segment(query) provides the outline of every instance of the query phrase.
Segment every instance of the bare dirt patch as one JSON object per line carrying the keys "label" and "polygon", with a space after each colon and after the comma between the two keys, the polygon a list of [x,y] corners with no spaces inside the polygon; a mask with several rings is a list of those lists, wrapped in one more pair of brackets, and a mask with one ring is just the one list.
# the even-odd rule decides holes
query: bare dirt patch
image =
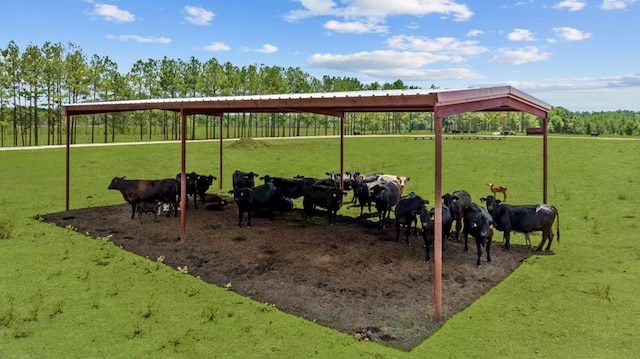
{"label": "bare dirt patch", "polygon": [[[196,210],[190,205],[187,215],[187,234],[185,242],[180,242],[179,218],[159,216],[156,223],[149,214],[143,218],[143,223],[130,219],[130,206],[126,204],[75,210],[45,215],[44,220],[65,227],[71,225],[79,232],[98,237],[112,236],[111,240],[126,250],[154,260],[163,255],[166,264],[174,268],[187,266],[189,273],[217,286],[231,285],[232,290],[261,302],[268,302],[285,311],[340,331],[402,349],[411,349],[431,334],[442,324],[433,321],[434,306],[433,261],[427,264],[424,260],[424,246],[421,236],[411,235],[411,246],[395,242],[395,230],[391,221],[385,230],[377,228],[377,218],[356,219],[339,215],[337,225],[329,226],[323,212],[311,220],[304,220],[301,210],[278,214],[272,222],[265,218],[254,217],[251,228],[237,228],[237,209],[231,199],[223,211]],[[493,264],[485,264],[476,269],[475,243],[471,244],[469,252],[463,252],[463,243],[449,240],[443,263],[442,304],[444,321],[463,309],[509,274],[532,253],[527,247],[512,244],[511,252],[503,252],[500,243],[502,232],[496,232],[492,250]]]}

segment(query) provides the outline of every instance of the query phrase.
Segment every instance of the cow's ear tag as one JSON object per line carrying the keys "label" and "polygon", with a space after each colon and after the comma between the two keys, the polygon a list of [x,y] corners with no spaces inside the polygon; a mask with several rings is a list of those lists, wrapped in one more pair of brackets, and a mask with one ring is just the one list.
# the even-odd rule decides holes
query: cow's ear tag
{"label": "cow's ear tag", "polygon": [[432,215],[431,218],[431,220],[435,220],[435,215]]}
{"label": "cow's ear tag", "polygon": [[454,202],[454,203],[458,201],[459,200],[455,198],[451,201],[453,202]]}

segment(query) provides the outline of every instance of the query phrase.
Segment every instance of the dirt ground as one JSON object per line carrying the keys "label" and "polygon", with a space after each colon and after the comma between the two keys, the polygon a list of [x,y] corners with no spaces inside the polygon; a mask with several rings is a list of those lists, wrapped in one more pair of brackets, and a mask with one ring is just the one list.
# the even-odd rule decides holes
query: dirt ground
{"label": "dirt ground", "polygon": [[[366,340],[378,341],[390,346],[408,350],[420,343],[443,323],[433,322],[434,306],[433,261],[425,263],[423,237],[411,234],[411,246],[395,242],[395,227],[390,221],[385,230],[377,228],[377,217],[356,219],[339,215],[337,225],[330,226],[324,213],[318,210],[318,217],[305,221],[301,210],[277,214],[273,222],[263,217],[254,217],[251,228],[237,228],[237,209],[232,199],[226,198],[230,203],[221,211],[195,210],[191,204],[187,213],[186,241],[181,244],[179,218],[160,216],[154,223],[150,214],[145,215],[142,222],[130,219],[130,206],[126,204],[82,209],[46,215],[44,220],[65,227],[70,224],[79,232],[101,237],[112,236],[112,241],[126,250],[154,260],[163,255],[166,264],[174,268],[187,266],[189,273],[217,286],[230,284],[233,291],[261,302],[268,302],[287,312]],[[450,238],[443,262],[442,293],[442,320],[448,320],[512,272],[532,251],[525,246],[512,243],[512,251],[506,252],[501,249],[502,232],[495,232],[492,248],[493,265],[483,261],[481,268],[476,268],[475,242],[471,242],[469,252],[463,252],[463,244]],[[524,243],[522,235],[515,235],[511,242]]]}

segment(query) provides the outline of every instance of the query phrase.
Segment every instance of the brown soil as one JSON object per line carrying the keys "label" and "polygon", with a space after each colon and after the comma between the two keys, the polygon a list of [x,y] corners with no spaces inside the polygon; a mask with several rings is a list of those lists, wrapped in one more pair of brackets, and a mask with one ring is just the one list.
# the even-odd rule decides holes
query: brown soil
{"label": "brown soil", "polygon": [[[304,220],[301,210],[277,214],[273,222],[263,217],[254,217],[251,228],[237,228],[237,209],[232,199],[223,211],[195,210],[191,205],[187,213],[186,240],[181,244],[179,218],[160,216],[154,223],[150,214],[145,215],[142,222],[130,219],[130,206],[126,204],[82,209],[46,215],[44,220],[65,227],[71,224],[78,232],[100,237],[112,236],[111,241],[127,250],[152,260],[164,255],[164,263],[174,268],[187,266],[189,273],[218,286],[230,285],[233,291],[256,300],[273,304],[282,310],[359,337],[403,349],[411,349],[431,334],[442,324],[433,321],[434,307],[433,260],[427,264],[424,260],[424,247],[422,237],[411,234],[411,246],[395,242],[395,230],[391,221],[385,230],[377,228],[377,217],[358,219],[338,215],[338,224],[330,226],[323,211],[311,220]],[[511,252],[501,250],[502,232],[496,232],[492,249],[493,264],[483,263],[482,267],[476,268],[475,243],[470,242],[470,251],[463,252],[463,243],[449,240],[443,263],[442,290],[442,315],[445,320],[459,312],[513,271],[532,251],[524,246],[512,244]]]}

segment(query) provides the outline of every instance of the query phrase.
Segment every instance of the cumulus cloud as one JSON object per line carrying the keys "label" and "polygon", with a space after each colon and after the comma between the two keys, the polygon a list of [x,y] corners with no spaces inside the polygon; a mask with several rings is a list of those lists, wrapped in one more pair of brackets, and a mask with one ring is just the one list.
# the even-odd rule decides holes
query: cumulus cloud
{"label": "cumulus cloud", "polygon": [[636,0],[603,0],[601,5],[601,9],[606,10],[620,10],[625,9],[638,1]]}
{"label": "cumulus cloud", "polygon": [[135,22],[135,16],[128,11],[119,9],[117,6],[113,5],[96,3],[91,14],[101,17],[107,21],[120,22]]}
{"label": "cumulus cloud", "polygon": [[532,32],[528,31],[530,30],[516,28],[512,32],[508,34],[507,38],[512,41],[535,41],[535,38]]}
{"label": "cumulus cloud", "polygon": [[172,39],[164,37],[145,37],[137,35],[110,35],[105,36],[110,39],[121,41],[133,41],[139,43],[154,43],[167,44],[172,42]]}
{"label": "cumulus cloud", "polygon": [[390,48],[395,49],[436,53],[447,54],[454,56],[467,56],[476,55],[488,51],[485,47],[479,46],[479,42],[470,40],[461,41],[451,37],[443,37],[433,38],[417,36],[398,35],[388,38],[387,43]]}
{"label": "cumulus cloud", "polygon": [[479,36],[484,34],[485,33],[481,30],[475,29],[471,30],[465,34],[469,37],[474,37]]}
{"label": "cumulus cloud", "polygon": [[317,16],[334,16],[346,19],[349,18],[361,18],[374,19],[378,21],[382,21],[388,17],[393,16],[404,15],[423,16],[433,14],[439,14],[445,17],[451,17],[456,21],[465,21],[469,19],[473,16],[473,12],[464,4],[460,4],[453,0],[434,0],[430,1],[418,0],[387,1],[373,0],[352,0],[347,2],[343,1],[346,5],[341,7],[334,0],[296,0],[302,5],[303,9],[294,10],[285,15],[285,20],[290,21],[296,21]]}
{"label": "cumulus cloud", "polygon": [[185,19],[190,23],[196,25],[209,25],[211,21],[215,15],[214,13],[201,7],[185,6],[185,10],[186,14]]}
{"label": "cumulus cloud", "polygon": [[493,57],[488,61],[489,63],[510,64],[518,65],[526,63],[535,62],[546,61],[550,58],[551,54],[547,52],[543,52],[538,48],[534,46],[528,46],[521,48],[512,50],[510,49],[499,49],[498,54]]}
{"label": "cumulus cloud", "polygon": [[478,74],[467,68],[447,68],[441,69],[424,67],[441,62],[451,61],[452,56],[422,52],[403,51],[389,50],[378,50],[376,51],[366,51],[343,55],[326,53],[322,54],[315,54],[308,58],[307,62],[314,67],[359,73],[378,78],[388,79],[407,78],[414,80],[453,80],[479,78]]}
{"label": "cumulus cloud", "polygon": [[576,0],[567,0],[559,3],[553,6],[553,8],[558,9],[567,9],[572,12],[574,11],[578,11],[582,9],[587,5],[584,1]]}
{"label": "cumulus cloud", "polygon": [[565,41],[578,41],[587,39],[591,37],[592,33],[587,33],[577,29],[569,27],[557,27],[552,29],[555,34],[561,39]]}
{"label": "cumulus cloud", "polygon": [[388,27],[379,25],[375,23],[370,22],[368,23],[355,21],[353,22],[342,22],[331,20],[324,24],[324,28],[331,31],[343,33],[385,33],[388,31]]}
{"label": "cumulus cloud", "polygon": [[212,42],[211,44],[203,46],[202,48],[207,51],[216,52],[227,51],[231,50],[230,46],[222,42]]}
{"label": "cumulus cloud", "polygon": [[241,50],[243,51],[252,52],[256,52],[260,53],[269,54],[277,52],[279,50],[276,46],[269,44],[265,44],[260,48],[254,49],[246,47]]}

